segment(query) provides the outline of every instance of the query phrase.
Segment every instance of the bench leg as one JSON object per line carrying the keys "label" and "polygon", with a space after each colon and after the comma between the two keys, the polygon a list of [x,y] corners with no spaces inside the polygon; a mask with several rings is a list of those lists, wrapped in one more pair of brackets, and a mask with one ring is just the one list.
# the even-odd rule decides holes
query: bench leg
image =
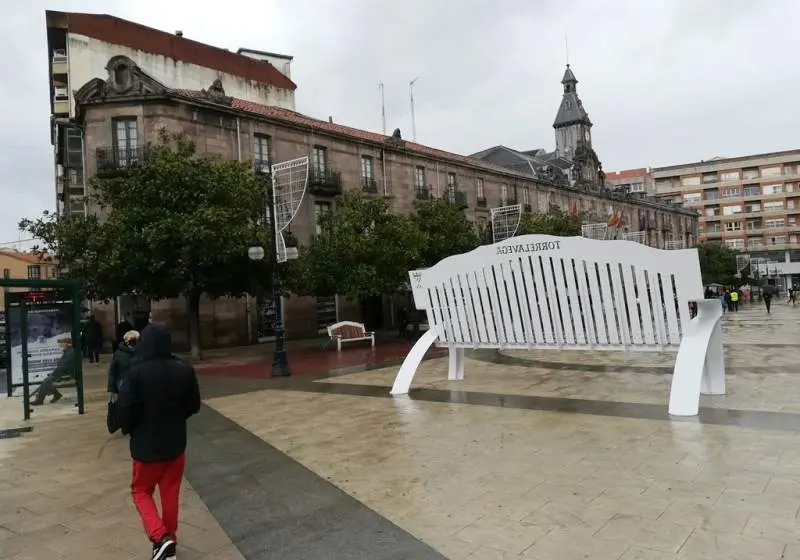
{"label": "bench leg", "polygon": [[449,348],[448,380],[463,380],[464,376],[464,368],[465,352],[463,348]]}
{"label": "bench leg", "polygon": [[391,395],[401,395],[408,394],[411,383],[418,368],[427,351],[440,335],[441,333],[439,329],[430,329],[419,338],[412,347],[405,359],[398,372],[391,390]]}
{"label": "bench leg", "polygon": [[669,414],[676,416],[698,416],[700,394],[707,391],[713,394],[723,394],[725,389],[722,335],[720,321],[723,312],[718,303],[711,300],[698,301],[698,314],[686,327],[677,355],[669,397]]}
{"label": "bench leg", "polygon": [[370,337],[371,341],[371,345],[373,349],[375,346],[375,336],[373,333]]}
{"label": "bench leg", "polygon": [[337,351],[340,352],[341,352],[342,345],[342,341],[341,339],[337,339]]}

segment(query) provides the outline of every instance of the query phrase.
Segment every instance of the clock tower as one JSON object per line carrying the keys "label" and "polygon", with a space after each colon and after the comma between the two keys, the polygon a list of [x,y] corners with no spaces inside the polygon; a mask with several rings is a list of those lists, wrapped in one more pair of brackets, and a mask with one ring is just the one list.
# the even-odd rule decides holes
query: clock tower
{"label": "clock tower", "polygon": [[562,100],[553,126],[555,131],[556,151],[558,157],[573,161],[572,182],[588,187],[599,187],[601,182],[600,162],[592,147],[591,129],[592,123],[577,93],[577,80],[568,63],[565,72],[561,81],[563,88]]}

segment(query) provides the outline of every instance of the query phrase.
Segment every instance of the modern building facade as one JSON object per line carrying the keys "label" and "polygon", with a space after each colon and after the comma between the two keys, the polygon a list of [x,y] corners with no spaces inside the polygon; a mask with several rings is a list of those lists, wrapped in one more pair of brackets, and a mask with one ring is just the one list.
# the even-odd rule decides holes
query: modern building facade
{"label": "modern building facade", "polygon": [[650,167],[608,172],[605,173],[605,187],[615,193],[654,196],[655,194],[654,184]]}
{"label": "modern building facade", "polygon": [[778,275],[784,285],[800,284],[800,159],[800,149],[730,158],[715,158],[710,160],[652,169],[656,195],[668,201],[681,202],[685,207],[699,210],[699,238],[701,242],[710,241],[722,242],[733,248],[741,250],[753,258],[770,264],[767,268],[769,273]]}
{"label": "modern building facade", "polygon": [[[76,91],[90,80],[116,75],[118,87],[129,89],[133,84],[122,75],[127,67],[108,66],[115,56],[122,56],[148,69],[149,74],[158,82],[174,88],[199,89],[206,87],[216,79],[224,80],[229,93],[243,100],[294,110],[296,85],[291,80],[291,56],[282,55],[241,48],[235,53],[189,39],[180,31],[168,33],[109,15],[47,11],[46,17],[50,89],[51,139],[54,149],[56,192],[56,204],[59,212],[85,214],[86,177],[82,130],[74,125]],[[134,130],[126,129],[123,123],[114,133],[118,145],[133,146],[140,144]]]}

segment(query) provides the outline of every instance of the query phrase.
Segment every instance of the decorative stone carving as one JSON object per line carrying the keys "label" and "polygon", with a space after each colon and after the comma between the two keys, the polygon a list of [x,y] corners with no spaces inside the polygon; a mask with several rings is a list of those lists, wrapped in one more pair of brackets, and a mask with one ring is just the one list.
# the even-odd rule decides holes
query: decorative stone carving
{"label": "decorative stone carving", "polygon": [[208,89],[201,90],[201,95],[207,99],[207,100],[217,104],[232,106],[233,98],[226,95],[221,79],[217,78],[214,81]]}
{"label": "decorative stone carving", "polygon": [[127,57],[120,55],[111,58],[106,66],[108,77],[106,81],[107,90],[112,93],[120,95],[128,93],[140,86],[137,72],[138,68],[134,62]]}
{"label": "decorative stone carving", "polygon": [[405,145],[405,140],[403,140],[401,136],[401,132],[399,128],[396,128],[391,136],[386,138],[386,143],[394,146],[401,147]]}

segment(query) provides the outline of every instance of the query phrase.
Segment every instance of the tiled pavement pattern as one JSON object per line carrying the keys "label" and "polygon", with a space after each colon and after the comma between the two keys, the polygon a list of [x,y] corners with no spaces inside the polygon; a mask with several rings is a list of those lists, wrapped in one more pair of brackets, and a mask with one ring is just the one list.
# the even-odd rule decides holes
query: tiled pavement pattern
{"label": "tiled pavement pattern", "polygon": [[[669,422],[665,413],[656,421],[646,418],[647,403],[666,404],[669,376],[662,371],[667,362],[637,365],[638,353],[622,372],[582,370],[591,359],[555,370],[537,368],[532,359],[554,359],[551,353],[514,355],[527,362],[493,364],[470,358],[464,382],[446,382],[446,359],[431,360],[422,366],[415,386],[435,387],[400,399],[385,398],[397,367],[333,377],[287,387],[285,391],[267,391],[212,399],[208,404],[453,559],[615,560],[800,559],[800,424],[794,411],[800,367],[799,348],[789,346],[800,332],[792,309],[778,306],[772,318],[764,320],[762,309],[748,309],[726,320],[727,341],[737,349],[728,353],[730,395],[703,400],[722,414],[721,426],[698,422]],[[588,402],[598,405],[593,415],[502,407],[518,394],[542,395],[543,401],[573,402],[576,413]],[[771,414],[773,429],[742,427],[749,420],[747,409],[787,411]],[[602,398],[628,408],[631,418],[603,415],[603,404]],[[486,392],[494,393],[493,406],[458,405]],[[758,364],[774,367],[774,373],[747,373]],[[760,330],[771,329],[769,348]],[[785,361],[765,361],[777,352]]]}
{"label": "tiled pavement pattern", "polygon": [[[94,405],[85,416],[72,415],[55,420],[37,421],[31,432],[19,437],[0,440],[0,559],[27,560],[142,560],[151,558],[150,547],[131,502],[129,484],[131,467],[126,440],[119,435],[109,439],[105,426],[104,410]],[[185,483],[182,492],[182,522],[179,532],[181,560],[242,560],[242,555],[230,544],[230,540],[189,484]]]}
{"label": "tiled pavement pattern", "polygon": [[[201,550],[202,534],[183,558],[225,558],[234,553],[216,521],[236,540],[243,558],[436,558],[399,529],[404,529],[452,560],[535,559],[659,560],[664,559],[800,559],[800,446],[800,415],[792,413],[800,370],[798,311],[779,304],[770,318],[757,306],[725,319],[729,389],[727,396],[704,400],[707,412],[694,422],[669,422],[665,415],[670,358],[655,355],[531,353],[474,353],[463,382],[446,382],[446,358],[423,363],[414,387],[430,387],[395,400],[386,396],[397,366],[321,379],[299,378],[267,381],[203,378],[206,403],[253,434],[205,409],[194,423],[188,476],[218,521],[187,491],[186,535],[205,521],[219,551]],[[0,530],[0,558],[11,557],[5,542],[29,542],[28,558],[93,558],[69,546],[89,541],[95,548],[116,547],[101,558],[131,558],[125,547],[141,546],[141,532],[127,494],[128,463],[123,440],[112,440],[99,459],[96,455],[105,437],[102,415],[95,404],[87,417],[47,422],[40,418],[31,434],[0,442],[0,490],[26,515],[48,519],[21,536],[23,523]],[[388,523],[325,483],[325,478],[394,524]],[[286,543],[282,551],[267,555],[271,536]],[[384,541],[357,536],[362,531],[389,535]],[[0,500],[0,527],[5,526],[7,502]],[[86,519],[89,527],[72,527],[71,518]],[[305,472],[275,447],[311,470]],[[376,541],[372,557],[365,542]]]}

